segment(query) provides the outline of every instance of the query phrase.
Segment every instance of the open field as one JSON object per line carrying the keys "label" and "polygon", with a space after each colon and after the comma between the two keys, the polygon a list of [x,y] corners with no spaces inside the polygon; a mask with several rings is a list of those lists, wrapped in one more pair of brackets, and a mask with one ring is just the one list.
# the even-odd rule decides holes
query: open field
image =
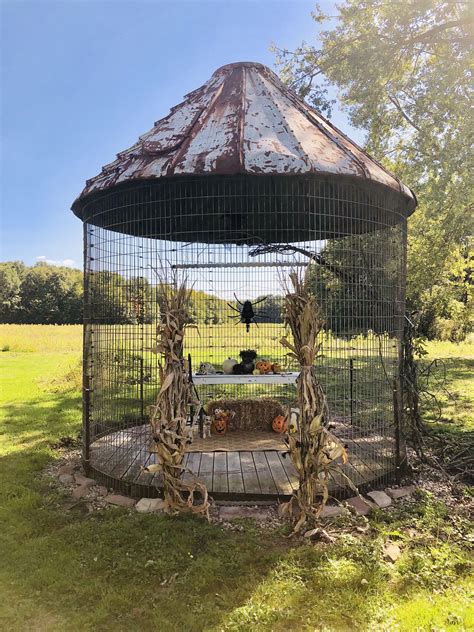
{"label": "open field", "polygon": [[[230,356],[238,358],[241,348],[249,348],[257,350],[259,357],[266,357],[270,359],[275,355],[282,356],[282,348],[279,341],[286,332],[283,324],[265,323],[258,327],[252,326],[250,332],[246,334],[244,326],[237,327],[231,324],[217,325],[209,325],[201,324],[188,330],[186,337],[188,350],[193,351],[193,360],[196,365],[202,361],[214,362],[217,366],[226,358]],[[19,352],[47,351],[58,352],[80,351],[82,344],[82,325],[10,325],[0,324],[0,349],[4,351]],[[130,348],[140,348],[137,339],[142,337],[142,328],[137,325],[95,325],[97,340],[108,338],[109,347],[115,342],[117,349],[124,347],[124,339]],[[343,356],[364,354],[374,346],[374,336],[362,337],[346,340],[328,334],[321,337],[323,352],[331,348]],[[143,330],[143,347],[146,354],[155,342],[155,328],[151,325],[144,325]],[[456,346],[465,356],[470,350],[474,357],[474,343]],[[442,346],[445,354],[453,353],[451,343],[435,343]],[[374,352],[378,353],[378,345]]]}
{"label": "open field", "polygon": [[[368,534],[347,533],[333,544],[316,546],[284,538],[286,527],[260,529],[251,522],[242,521],[242,531],[231,531],[188,517],[175,518],[131,513],[117,508],[91,514],[65,509],[67,497],[43,472],[47,465],[61,457],[54,446],[62,436],[77,436],[80,429],[81,404],[77,367],[80,359],[81,327],[7,326],[0,326],[0,348],[10,347],[0,355],[2,385],[0,423],[0,591],[0,626],[10,630],[126,630],[195,631],[299,630],[474,630],[467,519],[455,515],[429,494],[421,493],[407,509],[374,516]],[[473,368],[474,344],[429,343],[429,357],[445,357],[448,385],[440,425],[463,432],[473,418],[474,394],[469,372]],[[385,563],[382,552],[383,542],[389,537],[402,544],[403,556],[394,564]]]}

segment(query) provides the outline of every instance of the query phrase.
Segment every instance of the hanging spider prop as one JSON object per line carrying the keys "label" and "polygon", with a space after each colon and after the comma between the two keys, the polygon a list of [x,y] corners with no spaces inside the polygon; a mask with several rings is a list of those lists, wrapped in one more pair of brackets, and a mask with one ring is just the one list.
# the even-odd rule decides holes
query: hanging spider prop
{"label": "hanging spider prop", "polygon": [[263,298],[253,303],[249,300],[241,302],[234,293],[235,299],[239,307],[235,307],[229,303],[227,304],[230,308],[238,313],[238,316],[230,316],[230,318],[236,318],[240,322],[246,325],[246,331],[249,332],[250,330],[250,326],[252,322],[258,327],[255,317],[254,306],[264,301],[268,297],[263,297]]}

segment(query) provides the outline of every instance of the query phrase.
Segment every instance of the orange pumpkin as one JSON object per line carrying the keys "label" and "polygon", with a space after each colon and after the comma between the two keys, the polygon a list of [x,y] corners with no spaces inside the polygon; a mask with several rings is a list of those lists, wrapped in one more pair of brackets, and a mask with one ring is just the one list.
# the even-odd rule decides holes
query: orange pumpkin
{"label": "orange pumpkin", "polygon": [[214,433],[222,435],[226,433],[227,429],[227,419],[224,417],[218,417],[213,419],[212,425],[212,429]]}
{"label": "orange pumpkin", "polygon": [[256,368],[259,370],[260,374],[269,374],[272,368],[272,363],[266,360],[261,360],[256,363]]}
{"label": "orange pumpkin", "polygon": [[278,415],[272,422],[272,427],[273,431],[280,434],[286,431],[287,426],[285,417],[282,415]]}
{"label": "orange pumpkin", "polygon": [[214,433],[219,434],[225,434],[227,430],[231,420],[235,415],[235,411],[224,409],[218,409],[214,410],[214,418],[212,424],[212,429]]}

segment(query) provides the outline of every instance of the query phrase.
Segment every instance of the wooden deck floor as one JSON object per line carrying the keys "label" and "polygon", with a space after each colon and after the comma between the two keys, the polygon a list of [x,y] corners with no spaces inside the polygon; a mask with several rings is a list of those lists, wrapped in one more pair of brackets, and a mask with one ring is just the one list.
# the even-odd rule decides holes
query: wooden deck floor
{"label": "wooden deck floor", "polygon": [[[273,499],[289,497],[298,484],[296,471],[288,454],[285,458],[284,452],[270,450],[265,451],[215,452],[195,452],[185,454],[183,465],[185,469],[184,480],[196,476],[206,484],[209,492],[217,499]],[[150,438],[149,428],[145,425],[111,433],[97,440],[91,447],[91,467],[108,478],[132,487],[145,495],[147,490],[161,488],[161,475],[146,472],[143,468],[156,462],[156,455],[149,452]],[[372,437],[356,439],[346,439],[350,456],[350,463],[342,467],[357,487],[378,479],[386,474],[393,465],[388,457],[393,447],[388,438]],[[347,487],[347,483],[342,476],[334,477],[331,487],[333,491]]]}

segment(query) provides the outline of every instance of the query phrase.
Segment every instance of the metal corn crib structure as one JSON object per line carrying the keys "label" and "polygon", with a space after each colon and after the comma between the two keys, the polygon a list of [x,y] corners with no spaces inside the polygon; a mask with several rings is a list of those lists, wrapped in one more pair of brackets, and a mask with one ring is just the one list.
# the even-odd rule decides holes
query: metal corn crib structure
{"label": "metal corn crib structure", "polygon": [[[404,458],[399,381],[400,345],[403,329],[406,259],[406,220],[417,204],[414,194],[348,138],[286,88],[269,69],[253,62],[225,65],[150,130],[88,182],[72,208],[84,225],[84,461],[89,470],[107,484],[133,495],[160,495],[160,477],[143,469],[156,458],[151,446],[148,412],[159,388],[156,326],[160,317],[160,284],[184,277],[192,291],[190,321],[198,326],[187,330],[184,353],[192,355],[193,382],[201,403],[238,401],[261,401],[263,408],[249,408],[265,427],[265,402],[293,408],[298,368],[279,341],[284,334],[282,309],[285,283],[291,270],[308,270],[308,283],[318,302],[325,325],[315,367],[331,413],[331,430],[347,447],[349,461],[343,468],[358,487],[387,483],[399,471]],[[283,450],[258,445],[259,420],[240,414],[240,423],[250,439],[240,445],[231,432],[185,455],[185,466],[207,484],[214,497],[248,499],[286,497],[295,489],[295,476]],[[239,363],[242,350],[250,350],[280,370],[260,375],[223,373],[223,362],[230,357]],[[333,495],[342,496],[348,491],[343,479],[333,481]],[[201,362],[211,366],[217,373],[196,374]]]}

